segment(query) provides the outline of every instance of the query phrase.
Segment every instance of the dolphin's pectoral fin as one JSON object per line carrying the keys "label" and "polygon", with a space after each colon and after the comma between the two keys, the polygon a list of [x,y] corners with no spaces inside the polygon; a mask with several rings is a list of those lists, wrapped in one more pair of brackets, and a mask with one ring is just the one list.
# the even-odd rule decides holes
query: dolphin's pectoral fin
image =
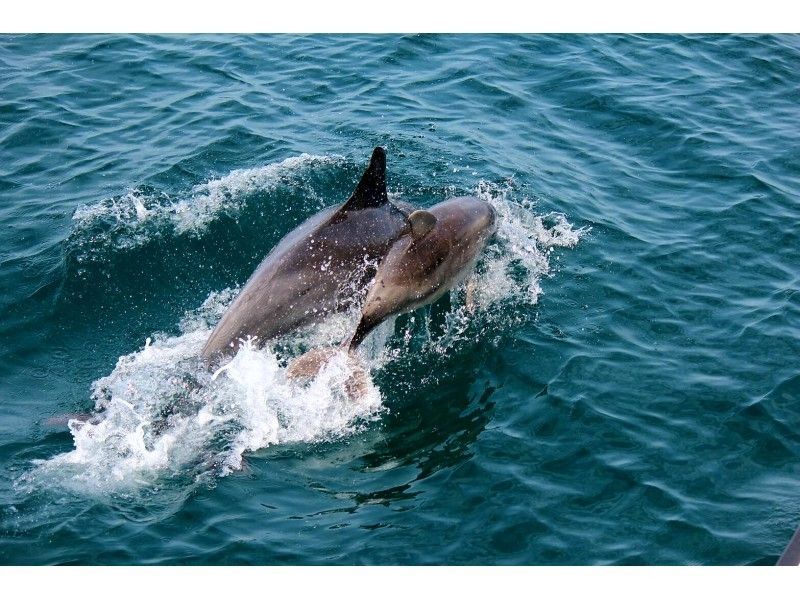
{"label": "dolphin's pectoral fin", "polygon": [[368,317],[362,317],[351,340],[342,346],[345,346],[350,354],[353,354],[361,343],[366,337],[380,322]]}
{"label": "dolphin's pectoral fin", "polygon": [[436,224],[437,220],[433,214],[424,210],[416,210],[409,215],[408,218],[411,228],[411,230],[414,241],[416,241],[422,238],[432,230]]}
{"label": "dolphin's pectoral fin", "polygon": [[386,159],[384,148],[376,147],[373,152],[370,162],[359,183],[351,196],[343,206],[340,211],[358,210],[373,207],[378,207],[388,202],[385,179]]}
{"label": "dolphin's pectoral fin", "polygon": [[293,360],[288,366],[286,372],[287,379],[297,379],[310,378],[316,376],[325,364],[341,350],[333,347],[319,347],[309,351]]}

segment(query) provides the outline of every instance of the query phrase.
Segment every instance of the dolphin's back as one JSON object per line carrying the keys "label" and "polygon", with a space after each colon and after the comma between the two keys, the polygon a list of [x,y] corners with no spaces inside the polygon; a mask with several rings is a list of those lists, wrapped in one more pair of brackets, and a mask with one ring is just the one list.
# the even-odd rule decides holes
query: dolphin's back
{"label": "dolphin's back", "polygon": [[290,324],[290,319],[274,317],[274,304],[280,302],[281,288],[280,283],[293,259],[299,252],[311,233],[323,223],[337,207],[335,206],[313,216],[284,237],[262,261],[224,314],[207,341],[202,352],[203,359],[207,361],[216,354],[224,355],[234,352],[236,342],[249,336],[257,336],[260,340],[265,341],[280,334],[282,329]]}

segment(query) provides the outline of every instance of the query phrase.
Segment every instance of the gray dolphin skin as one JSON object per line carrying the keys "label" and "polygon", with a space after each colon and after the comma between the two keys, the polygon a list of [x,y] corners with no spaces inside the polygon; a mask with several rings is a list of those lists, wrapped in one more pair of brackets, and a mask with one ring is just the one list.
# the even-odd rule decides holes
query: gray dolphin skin
{"label": "gray dolphin skin", "polygon": [[411,206],[399,207],[388,200],[385,181],[386,161],[384,148],[376,147],[373,152],[370,163],[350,198],[342,204],[328,208],[311,217],[283,238],[261,263],[221,319],[205,344],[201,356],[206,363],[235,353],[238,348],[238,340],[251,336],[260,344],[305,325],[321,320],[331,313],[345,310],[363,297],[363,291],[375,272],[375,268],[398,238],[411,230],[408,215]]}
{"label": "gray dolphin skin", "polygon": [[472,271],[480,253],[496,231],[496,213],[491,205],[474,197],[458,197],[437,204],[428,210],[418,210],[409,215],[411,231],[395,242],[380,265],[365,300],[360,321],[348,347],[352,354],[368,333],[390,316],[410,311],[433,302],[466,279]]}

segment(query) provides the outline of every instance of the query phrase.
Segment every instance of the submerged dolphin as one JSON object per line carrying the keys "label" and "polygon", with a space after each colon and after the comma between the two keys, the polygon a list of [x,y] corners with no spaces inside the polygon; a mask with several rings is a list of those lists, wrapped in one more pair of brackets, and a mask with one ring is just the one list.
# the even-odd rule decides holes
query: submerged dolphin
{"label": "submerged dolphin", "polygon": [[216,358],[235,353],[238,340],[252,335],[261,343],[323,318],[332,313],[343,311],[363,297],[363,290],[374,275],[376,267],[396,240],[412,229],[408,217],[410,206],[399,207],[388,200],[385,180],[386,160],[383,148],[377,147],[373,152],[370,163],[350,198],[342,204],[328,208],[311,217],[283,238],[261,263],[216,326],[202,350],[202,357],[207,364]]}

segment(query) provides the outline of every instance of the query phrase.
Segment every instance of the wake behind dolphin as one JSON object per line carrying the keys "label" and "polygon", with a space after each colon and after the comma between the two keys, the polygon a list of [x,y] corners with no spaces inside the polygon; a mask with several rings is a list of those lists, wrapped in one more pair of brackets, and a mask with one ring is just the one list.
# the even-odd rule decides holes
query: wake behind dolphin
{"label": "wake behind dolphin", "polygon": [[[475,190],[477,199],[454,198],[422,211],[394,198],[385,210],[398,210],[404,219],[399,236],[372,265],[372,282],[359,279],[347,291],[358,301],[337,314],[332,308],[327,317],[315,317],[268,342],[249,340],[224,349],[215,359],[225,359],[225,370],[215,380],[198,358],[211,336],[242,295],[236,288],[212,294],[202,306],[186,315],[177,334],[157,333],[140,350],[120,357],[113,371],[91,385],[96,410],[90,420],[69,422],[75,449],[40,462],[21,483],[55,484],[79,493],[108,494],[149,488],[165,475],[192,483],[240,469],[244,453],[287,442],[325,442],[357,433],[382,413],[384,396],[370,378],[390,364],[422,356],[446,367],[450,346],[472,342],[478,336],[501,334],[509,315],[507,301],[511,299],[531,306],[540,294],[539,279],[549,271],[549,249],[574,246],[580,237],[561,214],[535,215],[528,200],[511,200],[513,189],[482,182]],[[440,230],[459,210],[473,205],[477,210],[474,216],[496,214],[498,219],[483,218],[487,233],[497,228],[493,243],[487,246],[477,234],[473,248],[462,255],[466,269],[458,267],[459,260],[446,259],[448,244],[425,249],[427,243],[438,246]],[[425,318],[408,320],[402,338],[395,335],[391,315],[433,300],[462,284],[464,274],[474,277],[474,314],[463,305],[451,308],[442,329],[435,328]],[[292,379],[285,361],[286,355],[297,355],[316,347],[332,347],[331,354],[303,383]],[[382,314],[367,296],[378,292],[378,280],[397,285],[409,302]],[[428,275],[404,277],[405,269],[390,267],[396,258],[406,255],[409,272],[428,270]],[[361,348],[355,365],[345,352],[335,349],[341,342]],[[360,321],[375,322],[375,317],[385,323],[356,336]],[[443,276],[444,285],[436,287],[437,268]],[[479,258],[479,266],[473,274],[473,258]],[[503,301],[503,310],[491,309]]]}

